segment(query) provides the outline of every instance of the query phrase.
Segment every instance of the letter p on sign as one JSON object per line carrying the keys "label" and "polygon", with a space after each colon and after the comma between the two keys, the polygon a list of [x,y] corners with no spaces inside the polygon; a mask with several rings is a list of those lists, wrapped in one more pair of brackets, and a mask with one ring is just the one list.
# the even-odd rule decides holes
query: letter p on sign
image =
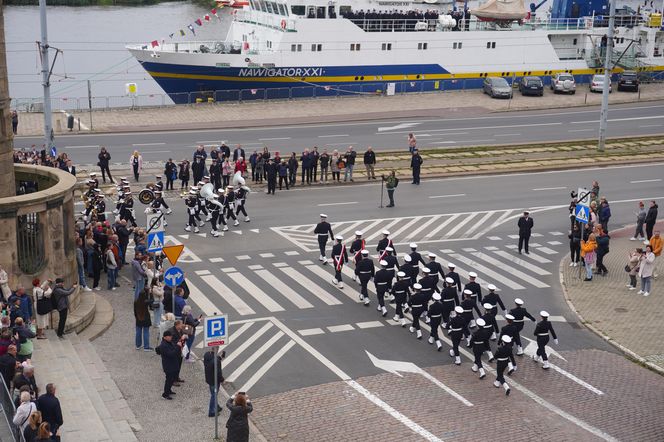
{"label": "letter p on sign", "polygon": [[227,316],[224,315],[209,317],[205,318],[205,332],[204,341],[205,347],[211,347],[224,345],[228,343],[227,334]]}

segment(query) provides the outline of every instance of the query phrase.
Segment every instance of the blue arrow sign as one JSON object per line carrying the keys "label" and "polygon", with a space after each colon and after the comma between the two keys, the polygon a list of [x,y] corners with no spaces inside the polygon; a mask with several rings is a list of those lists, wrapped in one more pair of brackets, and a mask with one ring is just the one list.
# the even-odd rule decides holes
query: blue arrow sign
{"label": "blue arrow sign", "polygon": [[158,252],[162,251],[164,242],[164,231],[157,231],[148,233],[147,241],[148,247],[147,251],[153,253]]}
{"label": "blue arrow sign", "polygon": [[589,207],[583,206],[579,204],[577,204],[575,208],[575,217],[577,221],[581,223],[586,224],[589,222]]}
{"label": "blue arrow sign", "polygon": [[179,267],[173,266],[166,271],[164,275],[164,280],[167,285],[171,287],[176,287],[181,284],[184,280],[184,272]]}

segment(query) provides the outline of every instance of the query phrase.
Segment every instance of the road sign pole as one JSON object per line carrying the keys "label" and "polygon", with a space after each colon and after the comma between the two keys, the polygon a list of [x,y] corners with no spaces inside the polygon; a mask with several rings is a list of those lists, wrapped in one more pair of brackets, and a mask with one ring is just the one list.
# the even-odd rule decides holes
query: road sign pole
{"label": "road sign pole", "polygon": [[218,428],[219,406],[218,405],[218,381],[217,383],[218,375],[218,370],[217,355],[218,347],[214,347],[214,356],[213,360],[214,364],[214,406],[215,420],[214,424],[215,428],[215,434],[214,439],[217,440],[219,439]]}

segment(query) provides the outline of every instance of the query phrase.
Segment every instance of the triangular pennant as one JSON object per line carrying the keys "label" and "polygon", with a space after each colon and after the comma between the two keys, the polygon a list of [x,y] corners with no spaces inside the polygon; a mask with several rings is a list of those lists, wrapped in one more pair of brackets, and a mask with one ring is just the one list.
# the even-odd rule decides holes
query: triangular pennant
{"label": "triangular pennant", "polygon": [[182,29],[179,30],[180,36],[185,36],[186,34],[184,30]]}

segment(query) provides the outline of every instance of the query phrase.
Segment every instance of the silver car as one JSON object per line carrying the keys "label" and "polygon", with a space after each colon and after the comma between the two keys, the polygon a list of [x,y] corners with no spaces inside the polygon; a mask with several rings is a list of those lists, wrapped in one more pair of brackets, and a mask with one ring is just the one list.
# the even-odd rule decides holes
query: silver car
{"label": "silver car", "polygon": [[483,92],[489,95],[493,98],[512,98],[512,87],[504,78],[500,77],[486,77],[483,83]]}
{"label": "silver car", "polygon": [[[605,86],[605,75],[594,75],[591,80],[590,85],[590,91],[593,92],[602,92]],[[608,83],[609,85],[609,93],[613,92],[612,91],[612,85],[610,79]]]}
{"label": "silver car", "polygon": [[574,76],[568,73],[558,73],[552,77],[550,87],[555,94],[560,92],[565,93],[575,94],[576,86]]}

